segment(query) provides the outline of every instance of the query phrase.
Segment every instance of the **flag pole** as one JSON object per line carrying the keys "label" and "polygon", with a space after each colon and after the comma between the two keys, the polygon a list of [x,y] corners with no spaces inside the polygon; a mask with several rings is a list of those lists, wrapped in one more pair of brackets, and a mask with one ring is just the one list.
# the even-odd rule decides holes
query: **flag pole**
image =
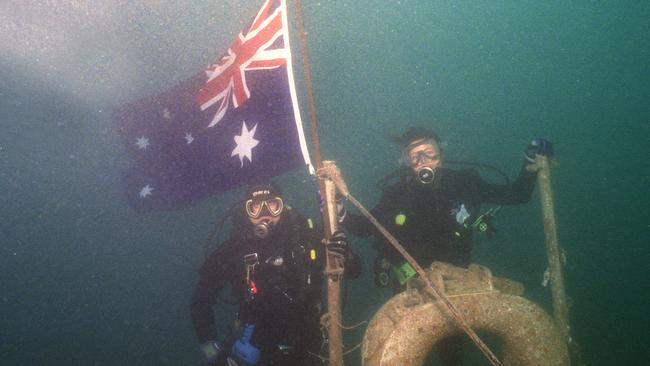
{"label": "flag pole", "polygon": [[[327,296],[328,304],[326,317],[322,321],[323,325],[327,327],[329,351],[329,366],[343,366],[343,346],[341,325],[341,308],[340,304],[341,282],[343,275],[343,263],[335,257],[328,254],[326,258]],[[301,0],[295,0],[297,24],[300,39],[303,64],[303,72],[306,85],[310,120],[312,141],[315,151],[315,160],[317,169],[323,168],[324,164],[328,165],[332,162],[323,162],[321,152],[314,98],[306,35],[302,11]],[[318,176],[319,189],[325,201],[322,214],[323,226],[325,238],[329,239],[337,227],[335,194],[336,188],[333,181]]]}

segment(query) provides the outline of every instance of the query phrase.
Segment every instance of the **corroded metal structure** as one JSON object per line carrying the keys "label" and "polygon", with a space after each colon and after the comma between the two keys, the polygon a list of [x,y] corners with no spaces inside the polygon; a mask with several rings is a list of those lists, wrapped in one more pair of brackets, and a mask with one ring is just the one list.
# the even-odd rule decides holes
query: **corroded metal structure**
{"label": "corroded metal structure", "polygon": [[564,282],[563,270],[561,262],[561,249],[558,242],[555,214],[553,194],[551,182],[551,163],[546,156],[537,155],[535,166],[539,169],[537,175],[545,234],[552,296],[553,302],[553,314],[560,329],[567,342],[571,343],[569,320],[569,310]]}
{"label": "corroded metal structure", "polygon": [[[522,297],[524,287],[517,282],[492,276],[491,272],[485,267],[474,265],[464,269],[435,261],[427,270],[428,278],[445,292],[446,296],[461,313],[472,329],[492,333],[500,339],[503,365],[530,366],[534,365],[565,366],[569,365],[568,353],[564,338],[554,321],[543,309]],[[410,282],[406,291],[395,296],[382,306],[370,322],[363,343],[362,356],[363,366],[421,365],[435,344],[448,336],[462,332],[428,293],[421,290],[423,281],[415,279]]]}

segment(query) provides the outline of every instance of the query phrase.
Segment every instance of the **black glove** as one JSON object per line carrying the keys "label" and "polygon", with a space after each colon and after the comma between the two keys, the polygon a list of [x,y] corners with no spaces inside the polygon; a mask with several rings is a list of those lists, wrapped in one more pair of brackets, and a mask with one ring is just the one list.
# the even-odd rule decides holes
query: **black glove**
{"label": "black glove", "polygon": [[[344,205],[343,206],[342,199],[343,198],[337,191],[336,196],[336,201],[337,217],[338,223],[342,223],[344,220],[346,216],[347,212]],[[320,191],[317,191],[319,204],[319,208],[321,213],[323,212],[325,201],[323,196]]]}
{"label": "black glove", "polygon": [[553,146],[551,142],[545,139],[541,138],[536,138],[531,141],[524,151],[524,157],[528,163],[535,163],[535,159],[536,155],[542,155],[548,157],[553,157]]}
{"label": "black glove", "polygon": [[340,258],[343,260],[347,260],[351,256],[351,252],[348,244],[346,234],[342,231],[335,231],[326,243],[326,249],[328,253]]}

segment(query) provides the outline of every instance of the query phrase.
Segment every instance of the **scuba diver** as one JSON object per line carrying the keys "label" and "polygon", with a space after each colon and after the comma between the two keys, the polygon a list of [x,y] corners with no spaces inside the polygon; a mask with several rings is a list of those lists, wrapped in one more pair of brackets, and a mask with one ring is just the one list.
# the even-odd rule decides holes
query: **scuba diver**
{"label": "scuba diver", "polygon": [[[552,145],[544,139],[534,139],[524,151],[524,163],[517,179],[511,184],[500,185],[488,183],[481,178],[476,170],[455,170],[445,167],[440,141],[435,132],[425,128],[411,127],[395,140],[402,150],[402,159],[406,168],[401,169],[400,180],[384,189],[378,204],[371,210],[373,215],[390,231],[421,266],[426,267],[434,261],[440,261],[467,268],[471,260],[472,237],[474,229],[479,227],[484,231],[489,231],[489,221],[495,210],[481,215],[479,206],[483,203],[503,205],[523,204],[530,200],[536,177],[534,165],[536,154],[552,156]],[[347,213],[341,204],[338,214],[340,223],[349,233],[363,237],[373,234],[378,238],[376,245],[379,254],[374,264],[375,284],[384,287],[392,283],[395,292],[403,290],[407,281],[416,275],[415,271],[363,216]],[[453,336],[438,345],[442,365],[461,365],[462,336]]]}
{"label": "scuba diver", "polygon": [[[243,202],[234,207],[232,216],[233,227],[230,237],[217,248],[206,260],[199,272],[200,278],[194,290],[191,305],[192,322],[208,365],[324,365],[323,358],[319,357],[324,344],[319,318],[324,312],[321,299],[325,256],[324,246],[320,242],[322,236],[310,221],[303,218],[284,202],[280,188],[271,181],[253,185],[248,188]],[[216,304],[220,292],[228,283],[238,308],[236,320],[236,339],[219,340],[212,307]],[[344,233],[336,232],[326,244],[327,251],[344,261],[347,279],[357,277],[360,273],[360,259],[349,250]]]}

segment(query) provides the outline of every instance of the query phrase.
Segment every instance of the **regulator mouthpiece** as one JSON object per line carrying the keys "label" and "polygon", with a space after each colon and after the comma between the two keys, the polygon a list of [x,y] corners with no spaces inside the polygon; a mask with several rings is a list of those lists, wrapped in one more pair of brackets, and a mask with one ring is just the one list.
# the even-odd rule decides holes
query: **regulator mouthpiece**
{"label": "regulator mouthpiece", "polygon": [[257,238],[262,239],[267,238],[270,230],[270,225],[266,222],[261,222],[253,226],[253,233]]}
{"label": "regulator mouthpiece", "polygon": [[434,170],[428,167],[423,167],[417,171],[417,177],[420,182],[424,184],[429,184],[433,183],[435,177],[435,173]]}

